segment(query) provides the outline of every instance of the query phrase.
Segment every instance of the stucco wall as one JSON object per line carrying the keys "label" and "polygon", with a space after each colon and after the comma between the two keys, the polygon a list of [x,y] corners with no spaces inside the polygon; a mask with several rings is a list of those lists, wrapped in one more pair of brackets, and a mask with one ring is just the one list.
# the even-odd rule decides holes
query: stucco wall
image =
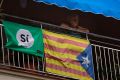
{"label": "stucco wall", "polygon": [[0,80],[36,80],[34,79],[30,79],[32,78],[18,76],[9,74],[1,73],[0,74]]}

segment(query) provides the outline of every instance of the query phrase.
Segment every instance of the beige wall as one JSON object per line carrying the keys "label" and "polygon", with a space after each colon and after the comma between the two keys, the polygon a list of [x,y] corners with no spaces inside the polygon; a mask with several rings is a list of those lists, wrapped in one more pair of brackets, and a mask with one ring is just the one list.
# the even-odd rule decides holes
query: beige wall
{"label": "beige wall", "polygon": [[[52,77],[54,78],[47,77],[49,76],[36,75],[23,73],[18,72],[14,71],[16,72],[7,70],[1,69],[0,70],[0,80],[56,80],[56,78]],[[62,80],[64,79],[60,79],[58,80]]]}
{"label": "beige wall", "polygon": [[31,73],[26,72],[28,71],[24,72],[26,71],[20,72],[23,70],[20,71],[17,69],[10,70],[13,68],[9,68],[8,66],[8,68],[4,66],[0,66],[0,80],[68,80],[70,79],[66,79],[62,77],[53,75],[52,74],[40,73],[33,73],[35,72]]}
{"label": "beige wall", "polygon": [[36,80],[34,79],[30,79],[32,78],[18,76],[9,74],[1,73],[0,74],[0,80]]}

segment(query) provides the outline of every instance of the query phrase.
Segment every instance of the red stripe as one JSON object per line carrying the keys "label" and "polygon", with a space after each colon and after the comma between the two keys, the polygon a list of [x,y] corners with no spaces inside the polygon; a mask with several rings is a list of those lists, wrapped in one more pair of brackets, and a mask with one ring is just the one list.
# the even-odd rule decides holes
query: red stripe
{"label": "red stripe", "polygon": [[76,56],[80,54],[80,53],[81,52],[70,49],[66,48],[60,48],[53,46],[49,44],[45,44],[47,43],[43,44],[45,45],[45,49],[46,48],[53,51],[61,53],[65,54],[63,53],[71,54]]}
{"label": "red stripe", "polygon": [[67,72],[79,75],[84,76],[90,77],[89,76],[87,72],[82,72],[74,69],[63,67],[59,66],[54,64],[46,63],[46,67],[57,70]]}
{"label": "red stripe", "polygon": [[44,34],[44,38],[47,39],[49,39],[57,42],[64,43],[72,44],[78,46],[86,48],[88,45],[89,44],[84,44],[84,43],[71,40],[67,39],[64,39],[56,37],[50,35]]}
{"label": "red stripe", "polygon": [[79,61],[68,58],[61,58],[50,55],[47,53],[45,53],[45,57],[51,59],[58,61],[62,63],[67,62],[78,66],[82,66],[81,65]]}

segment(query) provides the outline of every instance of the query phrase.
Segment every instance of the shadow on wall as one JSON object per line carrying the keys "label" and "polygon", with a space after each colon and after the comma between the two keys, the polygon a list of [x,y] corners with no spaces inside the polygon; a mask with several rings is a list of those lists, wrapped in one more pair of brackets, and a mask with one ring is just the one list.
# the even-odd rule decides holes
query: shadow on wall
{"label": "shadow on wall", "polygon": [[79,11],[76,10],[72,11],[65,8],[60,8],[54,5],[47,5],[43,3],[37,3],[32,1],[34,0],[15,0],[14,3],[12,1],[8,0],[4,0],[4,3],[2,7],[3,8],[3,12],[6,13],[19,16],[28,18],[36,20],[41,21],[48,23],[59,25],[65,20],[67,15],[72,14],[78,14],[79,16],[79,25],[90,30],[90,32],[103,35],[109,36],[117,38],[120,38],[119,35],[120,35],[119,31],[120,29],[119,25],[120,27],[120,21],[114,19],[109,17],[110,18],[106,17],[105,17],[101,15],[97,15],[90,13],[86,13]]}

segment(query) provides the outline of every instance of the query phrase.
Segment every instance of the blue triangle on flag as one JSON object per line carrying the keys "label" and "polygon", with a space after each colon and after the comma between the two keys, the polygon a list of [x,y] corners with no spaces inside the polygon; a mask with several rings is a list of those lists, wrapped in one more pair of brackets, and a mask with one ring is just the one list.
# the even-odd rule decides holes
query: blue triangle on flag
{"label": "blue triangle on flag", "polygon": [[86,50],[81,53],[80,54],[77,58],[78,60],[84,68],[93,79],[94,79],[94,69],[93,65],[94,67],[93,63],[92,50],[92,46],[90,45],[85,49]]}

